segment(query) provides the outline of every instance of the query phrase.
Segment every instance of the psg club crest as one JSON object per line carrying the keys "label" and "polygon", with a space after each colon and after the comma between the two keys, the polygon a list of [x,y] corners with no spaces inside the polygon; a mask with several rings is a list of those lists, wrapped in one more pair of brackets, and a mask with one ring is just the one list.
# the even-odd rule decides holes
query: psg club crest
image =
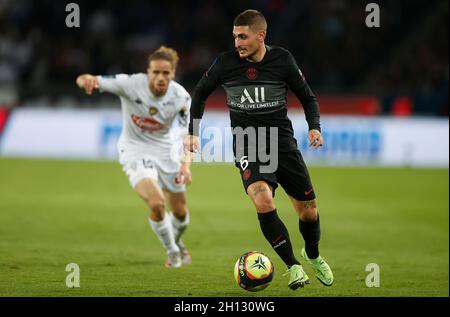
{"label": "psg club crest", "polygon": [[247,68],[246,74],[247,78],[251,80],[255,80],[256,79],[258,74],[256,69],[254,68],[249,68],[248,70]]}

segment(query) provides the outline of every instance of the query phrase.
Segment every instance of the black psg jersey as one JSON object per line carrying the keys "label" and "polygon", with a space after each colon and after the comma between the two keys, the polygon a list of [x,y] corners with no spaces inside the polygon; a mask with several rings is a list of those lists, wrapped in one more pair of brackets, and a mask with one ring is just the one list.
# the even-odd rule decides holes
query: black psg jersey
{"label": "black psg jersey", "polygon": [[[311,90],[291,53],[283,48],[266,46],[267,50],[265,55],[260,62],[250,62],[245,59],[241,59],[236,51],[230,51],[220,54],[196,86],[193,96],[190,113],[189,132],[192,136],[198,127],[194,127],[194,119],[201,119],[203,114],[207,97],[220,85],[225,89],[227,97],[227,105],[230,111],[231,126],[233,129],[239,127],[243,129],[254,127],[258,132],[262,128],[267,129],[267,148],[269,144],[269,128],[275,126],[278,130],[278,150],[282,152],[289,151],[297,148],[297,143],[293,135],[293,129],[291,121],[287,116],[287,96],[289,87],[299,99],[303,106],[309,129],[316,129],[320,131],[320,119],[319,106],[316,97]],[[235,135],[233,135],[234,142],[235,146]]]}

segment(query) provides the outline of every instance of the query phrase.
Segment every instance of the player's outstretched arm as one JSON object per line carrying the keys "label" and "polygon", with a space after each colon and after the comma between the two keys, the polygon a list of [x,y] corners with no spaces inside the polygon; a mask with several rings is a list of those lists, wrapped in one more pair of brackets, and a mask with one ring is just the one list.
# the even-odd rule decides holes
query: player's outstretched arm
{"label": "player's outstretched arm", "polygon": [[99,89],[99,84],[98,80],[95,76],[88,74],[84,74],[77,77],[76,82],[79,88],[83,89],[86,93],[86,94],[91,95],[95,89]]}

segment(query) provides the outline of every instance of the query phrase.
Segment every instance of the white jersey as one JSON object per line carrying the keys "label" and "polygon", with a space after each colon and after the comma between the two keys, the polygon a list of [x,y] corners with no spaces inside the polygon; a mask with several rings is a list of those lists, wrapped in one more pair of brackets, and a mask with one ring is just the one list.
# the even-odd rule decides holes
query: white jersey
{"label": "white jersey", "polygon": [[179,84],[172,80],[165,95],[160,97],[154,96],[149,87],[149,82],[146,74],[140,73],[141,74],[128,75],[122,74],[114,76],[97,76],[100,91],[105,91],[118,95],[121,101],[123,125],[121,135],[118,142],[119,149],[144,153],[157,157],[160,160],[168,159],[173,153],[175,144],[181,148],[181,136],[187,133],[187,128],[191,98],[188,92]]}

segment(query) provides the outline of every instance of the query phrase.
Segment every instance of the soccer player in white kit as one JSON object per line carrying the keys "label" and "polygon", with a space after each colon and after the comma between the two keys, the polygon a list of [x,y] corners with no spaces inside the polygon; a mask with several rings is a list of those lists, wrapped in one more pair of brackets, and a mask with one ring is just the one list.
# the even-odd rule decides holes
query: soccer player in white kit
{"label": "soccer player in white kit", "polygon": [[[178,53],[173,49],[162,46],[149,56],[147,74],[106,76],[80,75],[76,81],[77,85],[89,95],[95,90],[112,93],[120,97],[122,110],[123,122],[122,132],[118,142],[119,161],[128,177],[132,187],[147,204],[150,210],[149,223],[169,256],[164,266],[175,268],[191,263],[191,257],[180,238],[190,222],[186,198],[186,186],[192,182],[190,167],[192,157],[183,159],[182,138],[187,132],[187,127],[191,98],[188,92],[179,84],[173,80],[178,62]],[[170,206],[172,213],[166,213],[166,206]]]}

